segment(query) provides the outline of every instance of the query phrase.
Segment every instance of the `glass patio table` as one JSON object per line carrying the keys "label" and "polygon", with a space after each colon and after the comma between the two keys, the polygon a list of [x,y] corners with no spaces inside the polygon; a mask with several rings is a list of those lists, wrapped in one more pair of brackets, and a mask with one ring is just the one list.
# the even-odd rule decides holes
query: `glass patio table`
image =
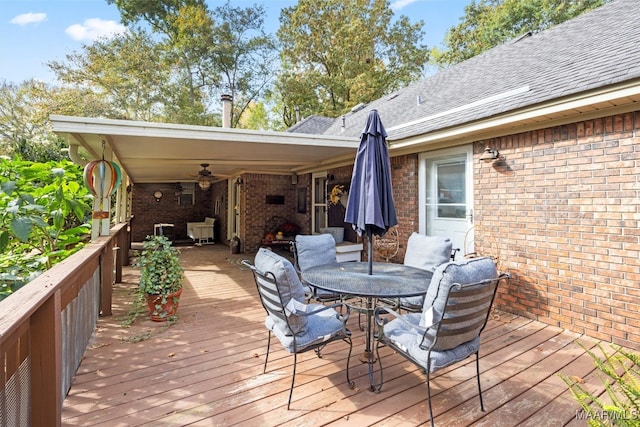
{"label": "glass patio table", "polygon": [[365,307],[352,305],[348,300],[344,303],[366,314],[365,349],[363,362],[368,363],[370,390],[374,390],[373,367],[375,360],[372,349],[372,317],[375,306],[374,301],[422,295],[426,293],[432,276],[431,272],[399,264],[374,262],[372,266],[373,274],[369,275],[369,264],[365,262],[346,262],[321,265],[307,269],[301,274],[304,282],[317,288],[347,296],[362,297],[365,301]]}

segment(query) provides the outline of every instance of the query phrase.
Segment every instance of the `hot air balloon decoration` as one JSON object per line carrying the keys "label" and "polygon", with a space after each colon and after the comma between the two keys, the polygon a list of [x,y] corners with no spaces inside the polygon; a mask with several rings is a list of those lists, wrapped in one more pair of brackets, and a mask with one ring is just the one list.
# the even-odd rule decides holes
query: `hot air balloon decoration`
{"label": "hot air balloon decoration", "polygon": [[[83,176],[85,184],[94,197],[94,201],[92,217],[93,221],[92,232],[92,238],[96,238],[98,234],[109,235],[110,201],[110,197],[117,189],[121,182],[122,174],[120,167],[117,163],[102,159],[92,161],[86,164]],[[102,233],[99,233],[99,228],[102,220]]]}

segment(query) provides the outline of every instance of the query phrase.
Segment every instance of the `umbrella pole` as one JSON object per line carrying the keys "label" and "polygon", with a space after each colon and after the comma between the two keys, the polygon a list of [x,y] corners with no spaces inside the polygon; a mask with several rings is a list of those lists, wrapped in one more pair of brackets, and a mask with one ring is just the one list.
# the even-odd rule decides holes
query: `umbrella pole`
{"label": "umbrella pole", "polygon": [[368,274],[372,276],[372,271],[373,253],[372,230],[367,230],[368,244]]}

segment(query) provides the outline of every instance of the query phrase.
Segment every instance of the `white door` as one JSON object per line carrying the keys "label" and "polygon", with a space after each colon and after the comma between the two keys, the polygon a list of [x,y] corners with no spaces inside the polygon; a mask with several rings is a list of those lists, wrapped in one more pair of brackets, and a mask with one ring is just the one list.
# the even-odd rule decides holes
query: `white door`
{"label": "white door", "polygon": [[241,195],[239,178],[228,180],[228,218],[227,239],[230,239],[235,236],[239,236],[240,232],[240,226],[241,214],[240,205]]}
{"label": "white door", "polygon": [[322,173],[314,173],[312,176],[313,181],[312,188],[312,231],[311,229],[312,234],[316,234],[320,233],[321,228],[327,227],[328,222],[327,213],[327,176],[326,171]]}
{"label": "white door", "polygon": [[466,234],[472,232],[473,218],[473,201],[472,156],[471,146],[425,153],[421,154],[419,168],[420,232],[429,235],[450,237],[454,248],[460,248],[459,257],[471,249],[465,247],[465,240],[473,242],[473,237]]}

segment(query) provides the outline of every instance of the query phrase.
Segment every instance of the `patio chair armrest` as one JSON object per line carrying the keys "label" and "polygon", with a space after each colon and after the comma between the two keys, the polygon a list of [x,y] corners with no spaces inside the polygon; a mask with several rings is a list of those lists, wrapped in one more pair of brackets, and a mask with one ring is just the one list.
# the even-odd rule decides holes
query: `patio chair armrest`
{"label": "patio chair armrest", "polygon": [[387,323],[387,319],[379,316],[385,314],[390,314],[397,319],[399,319],[402,323],[415,330],[421,334],[424,334],[428,328],[423,327],[412,323],[406,320],[404,316],[388,307],[383,306],[379,307],[376,307],[374,311],[374,319],[379,328],[380,333],[381,332],[380,336],[384,335],[383,334],[384,325]]}
{"label": "patio chair armrest", "polygon": [[386,306],[379,306],[374,309],[374,320],[376,324],[380,327],[387,323],[387,319],[380,316],[386,314],[390,314],[396,318],[402,319],[402,315],[390,307]]}
{"label": "patio chair armrest", "polygon": [[296,314],[298,314],[304,316],[310,316],[324,311],[332,308],[335,309],[342,306],[342,303],[333,303],[335,304],[328,305],[324,305],[320,308],[309,312],[301,312]]}
{"label": "patio chair armrest", "polygon": [[324,305],[320,308],[309,312],[299,312],[296,314],[303,316],[308,316],[316,314],[325,311],[329,309],[334,309],[338,314],[338,318],[345,324],[350,314],[350,307],[342,302],[338,302],[333,304],[328,305]]}
{"label": "patio chair armrest", "polygon": [[385,314],[390,314],[397,318],[400,317],[400,314],[389,307],[387,306],[377,306],[379,307],[375,307],[373,315],[374,315],[374,317],[375,323],[381,326],[385,323],[386,323],[386,320],[381,318],[380,315]]}
{"label": "patio chair armrest", "polygon": [[[336,315],[337,319],[341,321],[343,325],[343,329],[346,335],[350,335],[350,331],[346,327],[347,322],[350,315],[350,307],[342,302],[338,302],[330,305],[325,305],[318,309],[314,310],[310,312],[297,312],[296,314],[303,316],[309,316],[325,311],[329,309],[333,309],[336,311]],[[341,310],[336,310],[339,308]]]}

